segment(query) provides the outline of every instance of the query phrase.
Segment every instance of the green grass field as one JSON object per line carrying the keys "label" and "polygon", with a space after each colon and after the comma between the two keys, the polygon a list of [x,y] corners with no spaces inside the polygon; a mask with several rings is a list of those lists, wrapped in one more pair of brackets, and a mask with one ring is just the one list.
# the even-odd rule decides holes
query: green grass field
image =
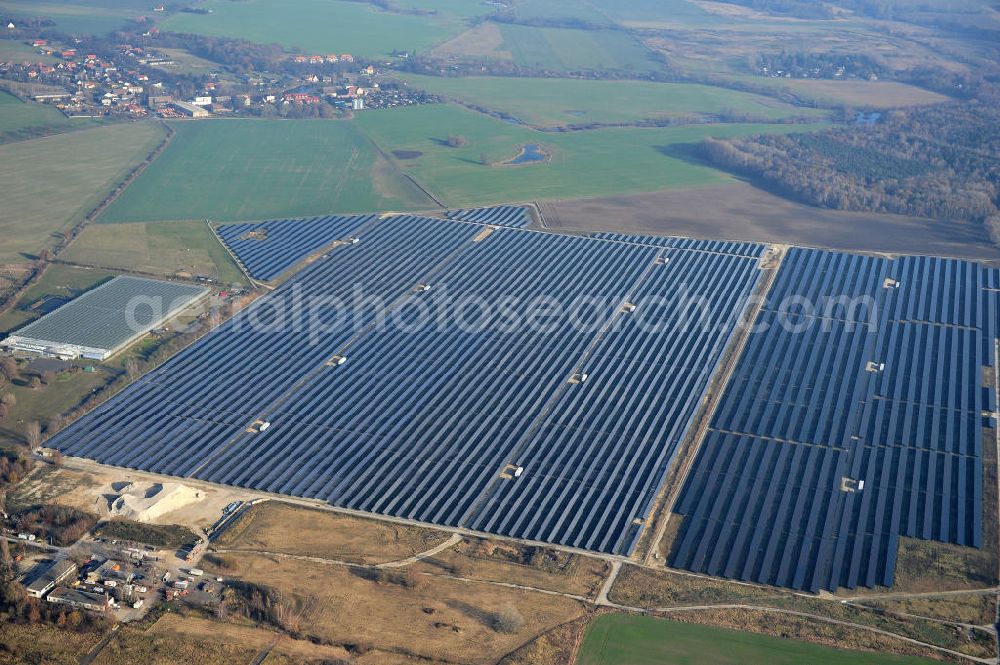
{"label": "green grass field", "polygon": [[99,224],[89,225],[60,256],[64,261],[125,271],[134,271],[170,276],[182,270],[194,275],[210,275],[224,282],[246,282],[244,276],[204,221],[183,222],[131,223],[111,225]]}
{"label": "green grass field", "polygon": [[539,20],[572,19],[585,21],[593,25],[613,25],[607,16],[596,4],[574,0],[521,0],[513,6],[514,14],[522,20]]}
{"label": "green grass field", "polygon": [[92,34],[101,35],[123,27],[128,19],[151,12],[151,3],[145,0],[1,0],[0,11],[17,16],[45,17],[55,22],[54,28],[73,35],[81,35]]}
{"label": "green grass field", "polygon": [[631,72],[651,71],[661,67],[651,51],[630,35],[624,32],[612,30],[584,30],[504,24],[502,28],[503,42],[501,49],[511,54],[516,65],[527,67],[568,71],[593,70]]}
{"label": "green grass field", "polygon": [[91,391],[107,382],[108,376],[104,371],[94,372],[80,372],[69,374],[61,374],[49,384],[36,389],[20,385],[11,386],[9,391],[15,395],[16,403],[7,418],[0,423],[0,442],[23,440],[23,422],[37,421],[44,426],[48,422],[56,415],[70,410],[86,398]]}
{"label": "green grass field", "polygon": [[11,329],[20,326],[37,317],[33,312],[26,311],[20,308],[46,296],[73,297],[89,289],[113,275],[111,272],[65,265],[54,263],[49,266],[40,280],[27,289],[14,308],[0,315],[0,334],[8,333]]}
{"label": "green grass field", "polygon": [[435,12],[439,15],[466,18],[472,18],[487,15],[494,11],[493,7],[485,2],[481,2],[474,0],[393,0],[392,4],[396,7],[406,10],[418,10],[428,12]]}
{"label": "green grass field", "polygon": [[619,2],[615,0],[599,0],[599,5],[603,13],[613,20],[623,25],[638,27],[698,26],[705,27],[719,23],[718,18],[688,0],[630,0],[626,2]]}
{"label": "green grass field", "polygon": [[177,132],[167,150],[98,218],[100,222],[191,220],[235,221],[320,214],[428,208],[434,205],[413,184],[406,180],[392,164],[378,154],[374,146],[353,122],[334,120],[243,120],[180,121],[173,125]]}
{"label": "green grass field", "polygon": [[840,105],[865,108],[890,108],[934,104],[946,102],[950,98],[937,93],[904,83],[893,81],[831,80],[807,79],[809,80],[772,78],[749,75],[726,75],[730,80],[768,88],[793,94],[800,99],[820,105]]}
{"label": "green grass field", "polygon": [[[422,210],[436,206],[404,173],[449,206],[517,201],[605,196],[711,184],[731,177],[690,159],[691,147],[707,136],[740,136],[763,132],[804,131],[812,126],[744,124],[698,125],[668,128],[620,128],[558,133],[540,132],[451,105],[429,105],[402,109],[360,112],[354,120],[216,120],[175,122],[177,133],[167,150],[110,206],[98,222],[109,223],[191,220],[235,221],[352,212]],[[89,229],[68,256],[82,263],[118,267],[111,251],[101,251],[115,240],[113,231],[87,251],[99,253],[85,259],[75,253],[100,231]],[[500,165],[516,156],[524,145],[538,143],[550,157],[547,161],[521,166]],[[150,269],[160,246],[150,240],[141,263]],[[449,135],[462,135],[468,143],[456,149],[446,145]],[[412,159],[391,156],[399,151],[410,151]],[[206,256],[192,262],[205,266]],[[181,245],[185,250],[203,245]]]}
{"label": "green grass field", "polygon": [[92,128],[101,123],[89,118],[72,119],[67,117],[54,107],[49,105],[22,101],[17,97],[0,89],[0,143],[79,129]]}
{"label": "green grass field", "polygon": [[817,110],[797,108],[768,97],[705,85],[630,81],[614,81],[488,77],[451,78],[411,75],[404,75],[405,80],[412,86],[473,105],[510,115],[532,126],[549,127],[594,123],[632,123],[649,119],[675,118],[687,114],[717,114],[733,111],[764,120],[773,120],[795,116],[823,117],[825,113]]}
{"label": "green grass field", "polygon": [[13,62],[42,62],[49,63],[58,62],[58,58],[40,53],[38,49],[22,42],[9,39],[0,39],[0,62],[12,61]]}
{"label": "green grass field", "polygon": [[606,614],[596,618],[587,630],[575,665],[701,665],[708,662],[714,665],[929,665],[940,662],[927,659],[836,649],[792,640],[660,619],[652,617]]}
{"label": "green grass field", "polygon": [[155,122],[114,125],[0,145],[0,188],[3,192],[3,204],[0,208],[0,263],[22,262],[36,255],[42,248],[56,244],[53,235],[67,231],[106,196],[107,192],[154,149],[163,136],[163,129]]}
{"label": "green grass field", "polygon": [[[163,22],[162,28],[173,31],[242,38],[261,43],[278,43],[288,48],[296,47],[311,53],[350,53],[357,56],[388,56],[393,50],[424,51],[465,28],[464,19],[445,13],[427,16],[382,11],[367,3],[335,0],[247,0],[239,3],[226,0],[209,0],[200,6],[213,11],[210,15],[178,13]],[[448,4],[434,1],[428,3],[433,8],[439,4],[444,11]]]}
{"label": "green grass field", "polygon": [[[400,166],[448,206],[497,203],[511,201],[584,198],[654,191],[668,188],[706,185],[728,180],[731,176],[688,159],[692,146],[707,136],[739,136],[771,131],[801,131],[809,126],[736,124],[659,128],[628,128],[556,133],[543,133],[454,106],[434,105],[387,111],[372,111],[359,114],[356,120],[386,152],[413,151],[422,154],[415,159],[399,160]],[[551,156],[548,161],[518,166],[497,165],[516,156],[524,144],[539,144]],[[462,135],[469,143],[454,149],[445,142],[449,135]]]}

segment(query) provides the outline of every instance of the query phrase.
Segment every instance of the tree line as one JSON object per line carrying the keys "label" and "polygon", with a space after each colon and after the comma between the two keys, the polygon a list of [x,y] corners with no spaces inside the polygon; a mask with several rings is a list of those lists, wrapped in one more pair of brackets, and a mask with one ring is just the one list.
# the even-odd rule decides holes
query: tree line
{"label": "tree line", "polygon": [[708,159],[720,167],[751,176],[779,192],[816,206],[842,210],[881,212],[975,222],[997,230],[996,242],[1000,243],[1000,110],[993,100],[945,104],[891,112],[873,126],[849,126],[825,132],[780,136],[760,136],[738,139],[706,139],[702,146]]}

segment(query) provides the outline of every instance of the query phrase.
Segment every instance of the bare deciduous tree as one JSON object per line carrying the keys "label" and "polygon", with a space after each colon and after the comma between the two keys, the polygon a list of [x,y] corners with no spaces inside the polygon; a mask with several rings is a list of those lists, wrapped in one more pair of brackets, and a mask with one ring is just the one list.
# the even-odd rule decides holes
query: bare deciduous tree
{"label": "bare deciduous tree", "polygon": [[38,421],[28,421],[24,426],[24,436],[29,445],[32,449],[37,448],[40,444],[42,440],[42,430]]}

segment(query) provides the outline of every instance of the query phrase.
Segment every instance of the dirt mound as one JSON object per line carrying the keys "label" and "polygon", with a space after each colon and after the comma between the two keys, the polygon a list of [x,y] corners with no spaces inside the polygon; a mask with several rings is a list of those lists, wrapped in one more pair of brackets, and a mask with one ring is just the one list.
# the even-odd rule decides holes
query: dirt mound
{"label": "dirt mound", "polygon": [[179,483],[112,483],[108,493],[104,493],[98,500],[100,514],[121,517],[140,522],[151,522],[168,513],[203,499],[204,493]]}

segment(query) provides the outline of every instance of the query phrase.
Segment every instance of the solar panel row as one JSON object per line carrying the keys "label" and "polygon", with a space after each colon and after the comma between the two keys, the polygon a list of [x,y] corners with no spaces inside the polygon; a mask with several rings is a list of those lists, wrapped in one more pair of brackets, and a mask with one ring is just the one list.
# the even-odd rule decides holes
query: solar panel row
{"label": "solar panel row", "polygon": [[617,233],[600,232],[591,234],[591,237],[607,240],[679,249],[686,249],[719,253],[755,258],[759,258],[763,256],[767,246],[759,243],[697,239],[674,236],[652,236]]}
{"label": "solar panel row", "polygon": [[[653,496],[694,413],[715,364],[758,277],[756,260],[500,228],[485,238],[475,225],[433,219],[392,217],[369,226],[357,244],[339,248],[52,440],[63,452],[112,464],[327,500],[336,506],[612,552],[630,552]],[[334,308],[333,299],[370,302],[356,294],[356,287],[387,304],[383,319],[368,310]],[[293,304],[320,298],[321,306],[306,308],[315,326],[295,326]],[[265,431],[246,431],[257,420],[271,423]]]}
{"label": "solar panel row", "polygon": [[370,324],[375,312],[360,301],[369,296],[392,301],[407,293],[430,269],[460,248],[477,232],[475,227],[422,218],[395,218],[381,222],[359,244],[340,247],[334,258],[314,263],[276,290],[212,332],[52,439],[51,445],[73,455],[91,458],[100,462],[182,476],[191,474],[230,442],[270,404],[292,388],[305,375],[331,357],[360,330]]}
{"label": "solar panel row", "polygon": [[257,223],[223,224],[216,227],[216,231],[222,241],[236,256],[253,278],[267,281],[279,275],[301,260],[338,240],[343,240],[360,231],[364,226],[378,218],[374,215],[360,216],[332,216],[297,219],[274,220]]}
{"label": "solar panel row", "polygon": [[[318,497],[340,506],[455,526],[508,461],[511,449],[539,408],[564,384],[593,336],[593,329],[603,324],[634,282],[654,259],[654,250],[624,246],[610,247],[597,242],[562,236],[500,231],[465,252],[433,282],[432,289],[414,297],[436,313],[462,304],[511,299],[517,312],[540,297],[566,303],[581,296],[598,298],[599,305],[581,312],[579,323],[566,314],[549,318],[543,331],[525,326],[506,333],[509,322],[503,309],[491,307],[472,327],[457,315],[425,329],[412,329],[413,319],[362,339],[348,349],[349,362],[302,385],[293,399],[266,416],[273,426],[261,436],[243,436],[226,458],[206,467],[203,476],[217,482],[257,485],[269,490]],[[416,302],[407,310],[414,318],[424,306]]]}
{"label": "solar panel row", "polygon": [[468,222],[514,228],[523,228],[529,225],[531,218],[527,206],[511,205],[493,207],[450,210],[445,213],[448,218]]}
{"label": "solar panel row", "polygon": [[703,393],[759,275],[756,260],[696,252],[668,252],[667,263],[655,265],[629,297],[634,308],[603,333],[581,365],[589,380],[560,393],[550,410],[541,414],[513,458],[531,472],[518,483],[500,482],[472,524],[479,529],[602,551],[629,552],[634,546],[655,495],[702,400]]}
{"label": "solar panel row", "polygon": [[993,277],[977,263],[926,257],[906,257],[897,260],[797,249],[790,250],[717,410],[676,509],[684,518],[669,563],[681,568],[745,580],[811,590],[892,584],[900,535],[978,547],[982,538],[982,411],[994,402],[991,391],[982,389],[982,366],[993,364],[993,334],[996,329],[996,298],[982,295]]}

